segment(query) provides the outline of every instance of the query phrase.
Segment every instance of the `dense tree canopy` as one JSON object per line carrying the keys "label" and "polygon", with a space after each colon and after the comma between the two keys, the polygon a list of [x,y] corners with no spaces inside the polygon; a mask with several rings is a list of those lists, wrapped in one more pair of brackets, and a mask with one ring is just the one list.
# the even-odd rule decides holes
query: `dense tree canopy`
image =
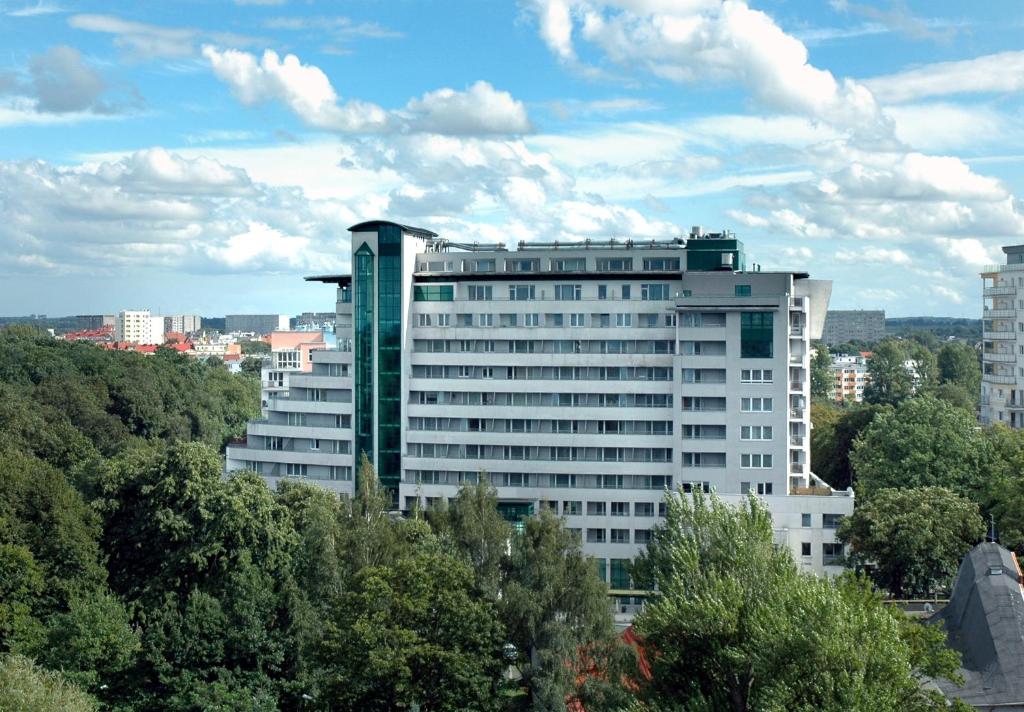
{"label": "dense tree canopy", "polygon": [[813,471],[834,488],[843,490],[855,484],[855,475],[850,462],[850,453],[857,438],[872,422],[878,413],[890,411],[888,406],[865,404],[848,404],[842,407],[825,403],[813,403],[812,408],[811,453]]}
{"label": "dense tree canopy", "polygon": [[888,609],[863,581],[851,578],[823,579],[799,573],[787,549],[775,546],[770,513],[754,497],[735,509],[698,491],[692,497],[670,496],[665,520],[655,528],[652,542],[637,564],[642,575],[651,577],[659,593],[637,618],[636,626],[653,655],[653,678],[643,692],[653,709],[697,711],[746,710],[898,710],[947,710],[945,701],[920,687],[920,675],[954,675],[958,657],[944,648],[942,631],[908,622],[899,612]]}
{"label": "dense tree canopy", "polygon": [[898,342],[893,340],[884,340],[877,345],[867,363],[868,381],[864,391],[864,400],[868,403],[895,405],[910,397],[913,393],[913,379],[905,365],[905,361],[908,357],[904,347]]}
{"label": "dense tree canopy", "polygon": [[963,557],[983,536],[985,529],[977,504],[941,487],[921,487],[909,489],[884,489],[875,493],[869,501],[858,506],[853,515],[842,522],[836,537],[851,546],[851,559],[856,565],[870,564],[870,577],[880,586],[899,599],[930,595],[938,588],[948,586],[956,572]]}
{"label": "dense tree canopy", "polygon": [[975,496],[990,463],[989,448],[983,435],[979,432],[973,413],[928,396],[920,396],[904,401],[895,410],[878,413],[856,441],[850,454],[850,460],[857,478],[858,492],[868,497],[883,488],[912,488],[928,486],[946,487],[967,497]]}

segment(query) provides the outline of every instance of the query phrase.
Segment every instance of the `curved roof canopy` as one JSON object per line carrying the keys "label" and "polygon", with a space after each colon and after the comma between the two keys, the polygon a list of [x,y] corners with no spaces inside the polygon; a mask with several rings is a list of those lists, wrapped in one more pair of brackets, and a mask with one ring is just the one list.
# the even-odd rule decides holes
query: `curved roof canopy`
{"label": "curved roof canopy", "polygon": [[354,225],[349,228],[349,232],[368,232],[375,231],[381,226],[395,226],[406,232],[418,237],[438,237],[437,233],[421,228],[399,224],[394,222],[382,220],[371,220]]}

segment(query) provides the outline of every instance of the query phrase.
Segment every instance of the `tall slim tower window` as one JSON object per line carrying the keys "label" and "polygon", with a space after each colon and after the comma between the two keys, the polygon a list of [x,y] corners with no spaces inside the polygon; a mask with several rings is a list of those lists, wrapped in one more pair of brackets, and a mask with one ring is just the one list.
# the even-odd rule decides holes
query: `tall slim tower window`
{"label": "tall slim tower window", "polygon": [[377,427],[379,460],[376,464],[378,476],[383,487],[392,491],[396,498],[401,476],[401,365],[402,333],[401,323],[402,301],[402,235],[399,226],[383,225],[378,230],[378,371],[377,375],[378,415]]}
{"label": "tall slim tower window", "polygon": [[771,358],[773,354],[773,312],[741,312],[741,358]]}
{"label": "tall slim tower window", "polygon": [[355,346],[354,360],[355,364],[355,454],[358,461],[364,451],[370,460],[374,461],[373,433],[374,413],[374,254],[368,245],[363,244],[355,254],[354,306]]}

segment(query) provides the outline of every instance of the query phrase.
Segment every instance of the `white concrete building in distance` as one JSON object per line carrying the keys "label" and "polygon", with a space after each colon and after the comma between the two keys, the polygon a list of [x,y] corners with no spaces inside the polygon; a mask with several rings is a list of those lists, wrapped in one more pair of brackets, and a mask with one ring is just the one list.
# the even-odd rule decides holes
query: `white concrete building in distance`
{"label": "white concrete building in distance", "polygon": [[164,317],[152,315],[148,310],[125,310],[118,313],[115,325],[115,341],[146,345],[159,344],[164,343],[165,326]]}
{"label": "white concrete building in distance", "polygon": [[174,315],[164,317],[165,322],[164,327],[166,332],[172,332],[186,334],[186,335],[200,331],[202,327],[202,320],[200,315]]}
{"label": "white concrete building in distance", "polygon": [[1007,264],[987,266],[981,274],[983,282],[983,335],[980,419],[983,424],[1002,422],[1014,428],[1024,427],[1024,245],[1003,246]]}
{"label": "white concrete building in distance", "polygon": [[809,279],[807,273],[747,271],[742,243],[729,233],[704,235],[697,227],[688,238],[570,243],[520,243],[517,250],[452,242],[422,229],[376,220],[352,227],[353,274],[307,278],[337,285],[337,348],[312,352],[312,372],[291,375],[288,395],[270,399],[267,418],[250,424],[246,444],[228,448],[227,469],[252,468],[273,483],[282,478],[302,478],[343,493],[352,493],[359,452],[367,452],[397,509],[434,505],[486,473],[509,520],[547,506],[555,509],[578,534],[615,591],[629,588],[626,563],[643,547],[662,512],[665,488],[714,490],[731,502],[755,493],[772,509],[777,540],[791,547],[798,565],[814,572],[834,572],[841,549],[833,535],[840,519],[853,511],[853,493],[832,491],[810,472],[809,342],[820,335],[832,284]]}

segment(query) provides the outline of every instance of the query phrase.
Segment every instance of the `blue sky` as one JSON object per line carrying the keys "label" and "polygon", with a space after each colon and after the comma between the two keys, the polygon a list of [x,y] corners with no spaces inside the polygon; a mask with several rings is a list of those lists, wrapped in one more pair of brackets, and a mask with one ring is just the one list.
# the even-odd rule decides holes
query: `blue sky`
{"label": "blue sky", "polygon": [[416,224],[461,241],[673,236],[695,225],[734,230],[763,268],[804,270],[835,281],[832,304],[835,308],[885,308],[891,316],[979,314],[981,266],[1001,259],[1000,245],[1024,242],[1024,7],[1018,2],[963,3],[874,0],[550,0],[437,2],[398,0],[109,3],[50,0],[0,0],[0,291],[0,314],[106,312],[143,306],[166,313],[294,312],[332,307],[330,289],[301,282],[304,274],[348,271],[348,225],[378,216]]}

